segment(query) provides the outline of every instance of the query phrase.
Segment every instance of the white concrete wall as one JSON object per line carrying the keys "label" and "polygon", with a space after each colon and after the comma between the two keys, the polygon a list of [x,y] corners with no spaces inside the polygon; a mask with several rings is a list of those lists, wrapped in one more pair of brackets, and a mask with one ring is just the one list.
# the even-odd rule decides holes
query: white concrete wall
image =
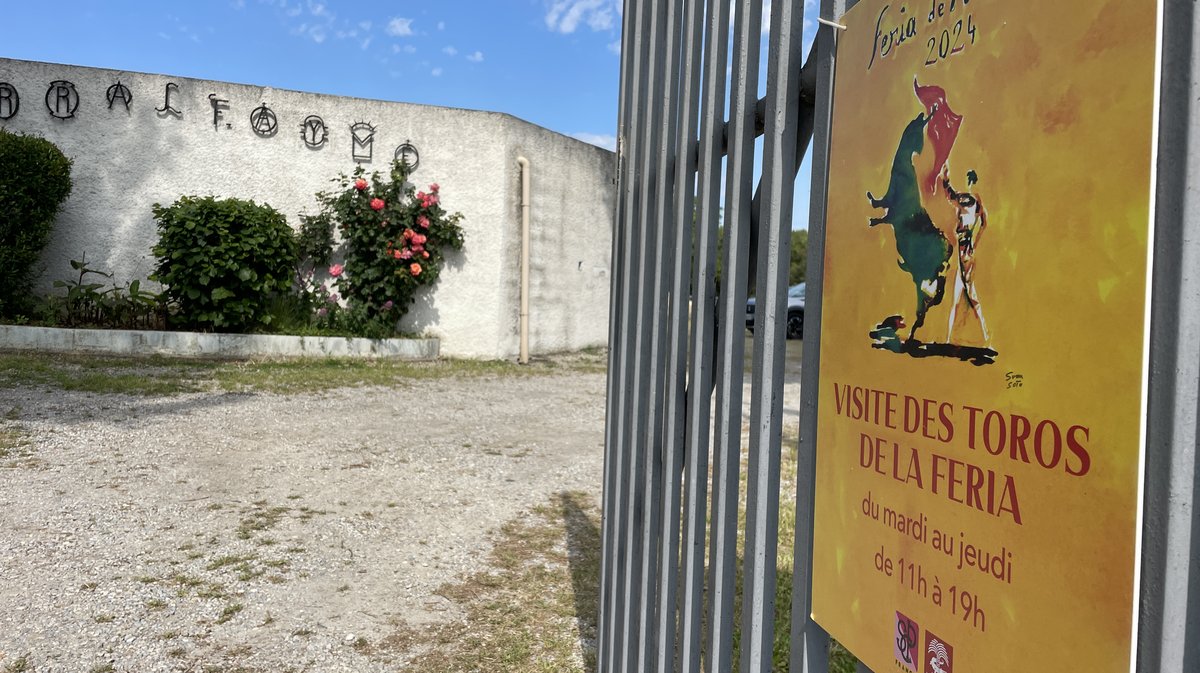
{"label": "white concrete wall", "polygon": [[[184,194],[250,199],[276,207],[298,228],[298,214],[316,212],[315,192],[330,188],[330,178],[353,170],[350,125],[361,120],[376,125],[373,162],[364,164],[368,171],[387,171],[396,147],[408,140],[420,150],[420,167],[411,179],[420,187],[438,181],[446,209],[463,213],[466,244],[462,255],[452,256],[436,287],[420,295],[402,327],[442,339],[442,354],[469,357],[511,357],[517,353],[520,203],[518,155],[526,156],[533,165],[531,348],[534,353],[576,349],[606,343],[611,233],[615,194],[615,162],[612,153],[503,114],[322,95],[206,80],[0,59],[0,81],[12,84],[20,94],[20,113],[0,124],[9,131],[36,134],[57,144],[73,162],[73,191],[60,216],[46,253],[39,288],[49,293],[53,280],[71,276],[69,261],[85,254],[93,267],[112,272],[117,283],[148,276],[155,266],[151,248],[158,238],[150,210],[153,203],[170,204]],[[44,101],[51,81],[72,81],[81,101],[73,119],[53,118]],[[301,121],[313,114],[323,117],[330,138],[322,149],[308,149],[300,138]],[[265,102],[276,114],[280,128],[272,138],[258,137],[251,128],[250,112]],[[129,112],[119,100],[109,110],[105,91],[119,80],[134,95]],[[172,98],[183,118],[159,113],[168,81],[179,85]],[[214,129],[210,93],[229,101],[220,124]]]}

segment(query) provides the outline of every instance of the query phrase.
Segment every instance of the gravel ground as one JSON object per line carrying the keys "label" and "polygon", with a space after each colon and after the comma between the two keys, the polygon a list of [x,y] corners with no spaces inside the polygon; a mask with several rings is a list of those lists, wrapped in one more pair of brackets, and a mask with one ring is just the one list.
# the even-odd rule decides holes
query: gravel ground
{"label": "gravel ground", "polygon": [[152,397],[74,393],[42,388],[0,390],[0,415],[11,409],[4,427],[25,433],[28,441],[0,461],[0,671],[75,672],[256,671],[372,672],[402,670],[405,655],[380,645],[400,624],[425,624],[455,616],[455,607],[433,593],[438,586],[478,567],[489,548],[488,533],[559,491],[578,490],[600,497],[605,375],[572,373],[529,377],[477,377],[413,382],[403,387],[354,389],[327,394],[290,396],[218,392]]}

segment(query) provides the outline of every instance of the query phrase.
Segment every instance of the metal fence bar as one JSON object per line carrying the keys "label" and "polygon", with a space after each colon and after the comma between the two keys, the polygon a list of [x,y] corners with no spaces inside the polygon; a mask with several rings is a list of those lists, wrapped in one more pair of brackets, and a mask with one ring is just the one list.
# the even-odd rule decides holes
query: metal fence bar
{"label": "metal fence bar", "polygon": [[[624,671],[628,617],[628,600],[624,590],[627,584],[628,529],[632,526],[632,500],[628,475],[633,445],[628,441],[630,420],[633,405],[629,391],[633,381],[632,354],[635,329],[632,298],[637,286],[633,278],[635,270],[631,245],[621,251],[623,275],[619,287],[622,331],[616,344],[617,356],[616,386],[619,391],[619,400],[609,409],[616,412],[613,436],[608,448],[613,457],[614,496],[608,547],[604,550],[613,567],[609,574],[607,613],[604,620],[608,637],[602,645],[603,653],[597,658],[605,661],[605,670]],[[624,181],[621,185],[622,209],[617,215],[623,241],[633,241],[636,228],[636,214],[640,196],[639,185],[640,158],[642,154],[643,102],[647,96],[644,62],[649,52],[648,41],[644,37],[653,0],[629,0],[626,12],[632,24],[631,49],[624,57],[630,59],[628,86],[626,92],[627,125],[621,132],[628,148],[624,154]]]}
{"label": "metal fence bar", "polygon": [[[816,480],[816,442],[817,394],[804,394],[801,399],[799,433],[793,575],[790,671],[794,673],[829,673],[829,638],[827,633],[811,619],[813,538]],[[833,107],[832,96],[836,62],[836,32],[824,25],[818,32],[810,57],[810,76],[815,77],[813,127],[812,173],[807,266],[809,278],[822,278],[824,274],[824,254],[826,230],[826,198],[829,170],[829,154]],[[801,390],[812,391],[818,390],[823,299],[821,283],[814,283],[806,289],[806,311]],[[822,0],[820,16],[835,21],[856,4],[857,0]]]}
{"label": "metal fence bar", "polygon": [[687,673],[700,671],[703,628],[703,595],[707,522],[710,393],[713,377],[713,336],[715,332],[715,276],[721,181],[720,158],[723,153],[723,134],[728,53],[729,7],[727,0],[707,0],[703,77],[703,97],[699,141],[698,214],[695,229],[692,299],[692,330],[689,369],[684,518],[684,557],[680,639],[680,669]]}
{"label": "metal fence bar", "polygon": [[650,494],[644,476],[651,459],[651,447],[646,444],[651,388],[651,334],[656,318],[653,314],[651,285],[657,265],[657,238],[652,225],[655,201],[657,147],[661,133],[657,122],[661,113],[659,99],[664,82],[663,65],[663,45],[665,33],[665,4],[655,1],[649,10],[647,28],[643,35],[649,49],[645,62],[647,94],[642,100],[638,186],[641,196],[636,208],[637,254],[637,269],[631,276],[638,289],[631,300],[635,305],[631,399],[630,423],[626,437],[631,452],[627,475],[630,491],[630,524],[626,529],[625,584],[623,588],[627,640],[621,652],[621,671],[639,671],[642,641],[639,635],[643,621],[641,614],[644,603],[643,591],[646,582],[644,558],[652,552],[646,544],[645,529],[648,525],[647,506]]}
{"label": "metal fence bar", "polygon": [[733,643],[743,391],[744,330],[753,183],[755,125],[761,33],[761,0],[737,0],[734,4],[734,61],[732,73],[725,198],[724,262],[720,297],[719,374],[716,387],[716,438],[714,445],[713,494],[711,508],[712,532],[709,557],[709,606],[707,669],[711,673],[723,673],[731,668]]}
{"label": "metal fence bar", "polygon": [[687,423],[686,406],[688,392],[686,375],[694,221],[695,189],[698,144],[700,79],[703,49],[704,0],[686,0],[682,21],[682,73],[680,79],[678,122],[679,132],[674,160],[674,256],[671,266],[669,359],[666,366],[666,389],[664,441],[664,488],[661,521],[663,540],[658,562],[658,599],[656,608],[657,650],[654,665],[655,673],[671,673],[675,670],[678,616],[682,483]]}
{"label": "metal fence bar", "polygon": [[[617,453],[606,449],[616,444],[617,409],[623,405],[624,389],[618,384],[617,375],[621,350],[616,347],[626,328],[623,318],[624,308],[619,299],[626,284],[625,275],[627,251],[627,234],[622,225],[621,214],[624,210],[627,161],[624,155],[627,123],[631,116],[629,89],[632,74],[631,59],[621,58],[618,110],[618,130],[617,167],[618,183],[623,188],[618,190],[611,250],[611,283],[609,313],[610,330],[608,343],[614,347],[609,348],[606,387],[606,405],[604,476],[604,490],[602,494],[602,529],[601,584],[597,620],[597,666],[604,671],[609,651],[605,644],[609,642],[611,632],[608,619],[613,583],[610,576],[613,571],[612,555],[607,553],[612,543],[614,524],[616,520],[618,471]],[[627,54],[633,51],[633,25],[636,11],[626,11],[623,16],[622,53]]]}
{"label": "metal fence bar", "polygon": [[656,616],[659,558],[661,554],[664,464],[663,447],[666,342],[669,317],[667,310],[669,279],[676,251],[673,247],[673,208],[674,159],[677,146],[678,81],[680,65],[680,25],[683,9],[683,0],[660,0],[664,13],[661,18],[653,100],[655,105],[654,123],[657,127],[652,215],[646,222],[653,222],[654,246],[647,252],[654,255],[653,281],[645,293],[649,305],[650,317],[647,413],[648,417],[641,447],[647,458],[649,468],[644,470],[646,497],[646,524],[643,531],[641,567],[642,583],[639,598],[639,613],[637,671],[649,671],[656,652]]}
{"label": "metal fence bar", "polygon": [[748,465],[747,506],[741,637],[741,672],[771,672],[773,663],[774,629],[777,577],[781,434],[786,333],[788,273],[790,269],[792,208],[797,164],[797,144],[802,46],[803,4],[782,2],[772,4],[764,150],[760,193],[761,205],[757,244],[756,317]]}
{"label": "metal fence bar", "polygon": [[1163,61],[1155,232],[1149,392],[1147,425],[1145,498],[1137,670],[1141,673],[1164,673],[1200,670],[1200,513],[1195,504],[1200,485],[1200,460],[1196,449],[1200,439],[1200,361],[1196,344],[1200,342],[1200,216],[1200,196],[1194,188],[1200,178],[1200,112],[1193,102],[1200,96],[1200,47],[1200,17],[1193,2],[1170,0],[1164,5]]}

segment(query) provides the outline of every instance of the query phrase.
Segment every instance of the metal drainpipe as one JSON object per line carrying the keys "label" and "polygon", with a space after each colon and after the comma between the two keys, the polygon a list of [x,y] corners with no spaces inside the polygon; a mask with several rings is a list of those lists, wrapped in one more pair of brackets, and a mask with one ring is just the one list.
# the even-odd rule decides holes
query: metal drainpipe
{"label": "metal drainpipe", "polygon": [[517,161],[521,168],[521,252],[520,275],[520,351],[519,360],[520,364],[529,364],[529,286],[530,264],[530,197],[531,189],[530,164],[529,160],[522,156],[518,156]]}

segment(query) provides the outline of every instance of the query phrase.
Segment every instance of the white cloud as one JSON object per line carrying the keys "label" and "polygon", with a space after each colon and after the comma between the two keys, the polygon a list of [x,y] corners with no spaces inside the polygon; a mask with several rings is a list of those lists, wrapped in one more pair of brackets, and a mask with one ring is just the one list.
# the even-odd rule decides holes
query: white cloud
{"label": "white cloud", "polygon": [[612,53],[619,56],[621,54],[622,46],[621,41],[617,40],[608,44],[607,49]]}
{"label": "white cloud", "polygon": [[455,56],[458,54],[458,50],[452,46],[447,46],[442,49],[442,52],[450,56]]}
{"label": "white cloud", "polygon": [[313,2],[310,0],[308,4],[310,13],[315,17],[322,18],[333,19],[334,16],[323,3],[317,2]]}
{"label": "white cloud", "polygon": [[575,32],[580,23],[584,23],[594,31],[612,30],[616,24],[616,18],[622,10],[618,0],[551,0],[544,19],[547,26],[552,31],[567,34]]}
{"label": "white cloud", "polygon": [[371,21],[362,21],[358,23],[359,28],[364,31],[370,31],[373,25]]}
{"label": "white cloud", "polygon": [[595,145],[612,151],[616,151],[616,137],[609,134],[597,134],[584,132],[570,134],[572,137],[587,143]]}
{"label": "white cloud", "polygon": [[445,22],[440,20],[437,24],[437,29],[440,31],[444,31],[446,26]]}
{"label": "white cloud", "polygon": [[432,69],[431,74],[434,77],[440,77],[443,73],[443,69],[440,67],[436,67]]}
{"label": "white cloud", "polygon": [[413,45],[406,45],[403,47],[403,51],[408,54],[414,54],[417,52],[417,48]]}
{"label": "white cloud", "polygon": [[479,63],[484,60],[484,54],[480,51],[476,51],[466,56],[467,60],[472,62]]}
{"label": "white cloud", "polygon": [[368,49],[373,40],[373,37],[366,37],[360,44],[361,49],[365,51]]}
{"label": "white cloud", "polygon": [[396,37],[404,37],[411,36],[415,34],[412,28],[413,19],[394,17],[389,22],[386,29],[387,34]]}

